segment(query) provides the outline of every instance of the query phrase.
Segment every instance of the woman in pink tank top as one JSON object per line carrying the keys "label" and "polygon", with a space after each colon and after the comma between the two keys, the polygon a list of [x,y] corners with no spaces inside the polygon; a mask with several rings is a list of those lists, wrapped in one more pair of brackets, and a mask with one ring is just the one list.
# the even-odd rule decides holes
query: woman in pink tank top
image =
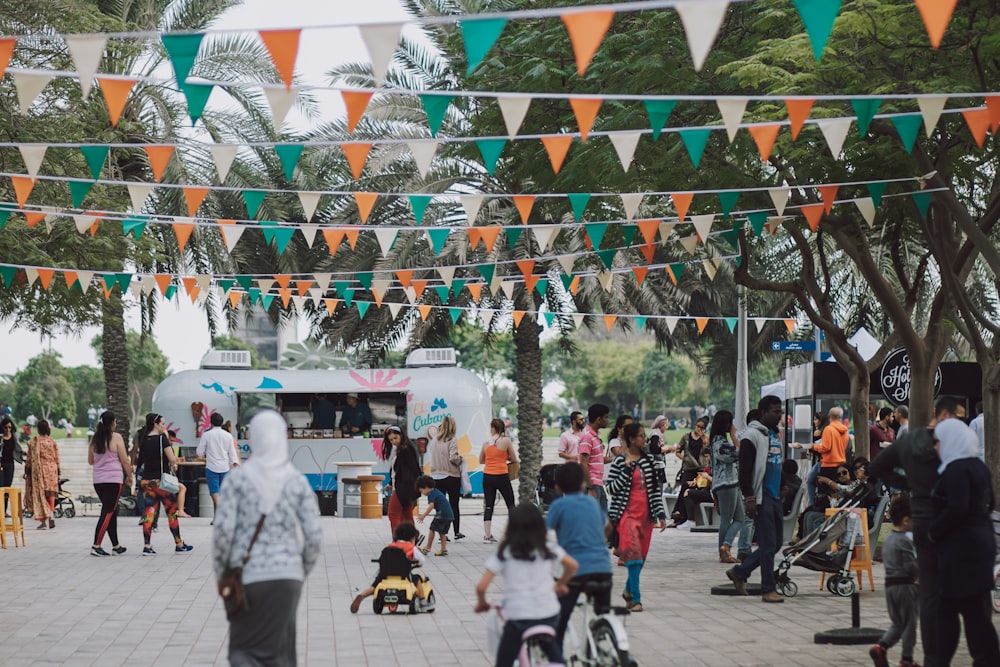
{"label": "woman in pink tank top", "polygon": [[131,487],[133,480],[133,472],[122,436],[115,431],[117,424],[115,415],[110,411],[105,411],[101,416],[88,449],[88,463],[92,465],[94,486],[102,505],[101,513],[95,532],[95,538],[91,554],[98,557],[112,555],[101,547],[105,533],[109,535],[112,545],[112,552],[119,555],[127,550],[119,544],[117,530],[117,510],[118,502],[124,483]]}

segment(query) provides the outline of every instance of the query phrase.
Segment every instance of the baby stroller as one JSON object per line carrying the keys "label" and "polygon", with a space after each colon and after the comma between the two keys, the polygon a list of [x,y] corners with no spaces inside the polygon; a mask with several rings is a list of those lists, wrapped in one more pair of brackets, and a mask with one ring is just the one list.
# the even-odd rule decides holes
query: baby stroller
{"label": "baby stroller", "polygon": [[[788,598],[797,595],[798,587],[789,577],[789,571],[792,565],[798,565],[817,572],[832,573],[825,586],[830,593],[843,597],[850,597],[856,591],[857,586],[850,568],[850,561],[859,531],[859,519],[854,511],[860,508],[862,512],[872,493],[871,487],[862,483],[846,497],[835,513],[826,518],[823,523],[795,544],[782,550],[784,557],[776,567],[775,578],[777,591]],[[838,541],[842,542],[837,550],[831,550]],[[841,541],[848,534],[846,545]]]}
{"label": "baby stroller", "polygon": [[[73,518],[76,514],[75,505],[71,493],[63,488],[64,484],[68,482],[69,478],[61,478],[59,481],[59,491],[55,499],[54,509],[53,514],[54,518]],[[22,514],[26,518],[33,518],[33,512],[29,510],[25,509]]]}
{"label": "baby stroller", "polygon": [[550,504],[562,495],[557,489],[554,477],[556,471],[560,464],[549,464],[541,466],[536,487],[536,504],[542,512],[545,512]]}

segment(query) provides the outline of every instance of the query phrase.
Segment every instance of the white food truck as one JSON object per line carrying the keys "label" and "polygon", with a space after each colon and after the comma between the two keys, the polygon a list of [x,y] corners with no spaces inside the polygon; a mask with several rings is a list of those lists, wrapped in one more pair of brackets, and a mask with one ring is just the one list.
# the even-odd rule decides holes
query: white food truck
{"label": "white food truck", "polygon": [[[465,459],[475,493],[483,491],[478,456],[481,444],[488,439],[492,397],[479,376],[455,366],[455,353],[451,348],[417,349],[407,357],[405,369],[317,370],[262,370],[249,368],[249,352],[211,350],[203,360],[199,369],[175,373],[160,383],[153,396],[153,411],[163,415],[169,429],[175,431],[181,455],[192,459],[201,432],[209,428],[212,413],[219,413],[232,424],[243,459],[250,455],[245,426],[256,411],[267,406],[281,412],[288,423],[291,461],[305,474],[316,491],[337,490],[337,463],[375,462],[372,473],[388,476],[388,464],[380,458],[384,429],[393,424],[402,428],[421,449],[428,439],[428,429],[440,423],[447,414],[455,419],[460,451]],[[346,437],[339,427],[348,394],[353,394],[372,411],[372,426],[365,436]],[[322,394],[336,409],[335,428],[314,429],[311,405]]]}

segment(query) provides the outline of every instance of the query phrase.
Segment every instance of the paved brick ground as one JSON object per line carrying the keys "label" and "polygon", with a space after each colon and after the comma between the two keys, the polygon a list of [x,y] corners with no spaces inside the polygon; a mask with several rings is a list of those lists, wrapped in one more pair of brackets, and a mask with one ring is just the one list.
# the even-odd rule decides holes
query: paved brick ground
{"label": "paved brick ground", "polygon": [[[182,534],[196,549],[188,555],[173,555],[169,533],[161,528],[152,542],[162,552],[154,558],[141,557],[142,534],[134,518],[121,518],[122,542],[130,550],[125,555],[98,559],[89,555],[95,516],[60,520],[55,531],[28,531],[26,548],[0,550],[0,566],[4,571],[0,617],[0,665],[12,667],[26,665],[226,665],[227,624],[212,581],[209,558],[210,530],[207,519],[182,520]],[[716,561],[716,535],[669,531],[655,535],[642,586],[646,611],[626,620],[639,665],[719,666],[748,665],[867,665],[867,647],[816,646],[812,641],[815,631],[850,626],[850,602],[817,590],[819,575],[799,568],[792,570],[801,592],[781,605],[765,605],[757,599],[709,596],[710,586],[725,582],[724,566]],[[388,540],[388,521],[323,518],[325,552],[306,586],[299,612],[298,633],[300,665],[490,666],[482,617],[472,614],[473,590],[490,547],[482,544],[481,516],[468,516],[462,525],[469,538],[450,547],[449,557],[431,558],[426,570],[438,592],[437,613],[412,616],[374,616],[368,604],[355,617],[347,609],[355,586],[364,586],[373,575],[370,560]],[[881,567],[876,566],[876,592],[861,595],[862,625],[878,628],[886,626]],[[625,572],[619,567],[615,573],[616,591],[622,588]],[[971,663],[963,646],[955,665]],[[464,510],[477,512],[477,501],[463,501]],[[494,531],[501,531],[506,518],[499,516]],[[898,648],[889,653],[894,665],[899,659]]]}

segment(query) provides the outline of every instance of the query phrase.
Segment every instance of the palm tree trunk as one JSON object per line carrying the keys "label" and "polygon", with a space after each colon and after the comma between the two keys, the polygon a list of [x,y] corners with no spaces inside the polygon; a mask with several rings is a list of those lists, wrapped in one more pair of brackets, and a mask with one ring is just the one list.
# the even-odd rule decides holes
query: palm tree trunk
{"label": "palm tree trunk", "polygon": [[519,440],[519,455],[521,459],[521,470],[519,485],[519,503],[535,502],[537,480],[542,461],[542,357],[537,324],[526,316],[515,330],[513,337],[516,354],[518,420]]}
{"label": "palm tree trunk", "polygon": [[108,409],[115,413],[118,421],[118,431],[123,434],[126,444],[130,441],[129,435],[131,431],[128,398],[128,358],[124,318],[124,310],[120,292],[114,291],[103,303],[103,323],[102,346],[103,366]]}

